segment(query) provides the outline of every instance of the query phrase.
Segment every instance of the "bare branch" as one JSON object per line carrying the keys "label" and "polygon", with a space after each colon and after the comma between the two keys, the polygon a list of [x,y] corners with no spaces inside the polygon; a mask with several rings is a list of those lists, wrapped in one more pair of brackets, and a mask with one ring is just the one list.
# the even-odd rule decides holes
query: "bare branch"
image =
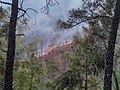
{"label": "bare branch", "polygon": [[[3,34],[0,33],[0,37],[5,37],[6,36],[7,37],[9,35]],[[14,36],[26,36],[23,34],[17,34]]]}
{"label": "bare branch", "polygon": [[23,14],[18,17],[19,18],[24,16],[25,14],[30,18],[29,14],[26,13],[28,12],[26,11],[31,10],[38,14],[38,13],[35,9],[31,8],[27,8],[26,10],[19,8],[19,10],[23,11]]}
{"label": "bare branch", "polygon": [[[38,13],[35,9],[31,8],[28,8],[25,10],[21,8],[18,8],[19,10],[23,12],[24,13],[17,18],[19,18],[24,16],[26,14],[30,19],[30,17],[27,13],[28,10],[31,10],[38,14]],[[12,3],[0,1],[0,3],[10,5],[12,5]],[[23,1],[22,2],[23,4]]]}
{"label": "bare branch", "polygon": [[0,50],[6,53],[8,52],[2,48],[0,48]]}
{"label": "bare branch", "polygon": [[49,11],[50,7],[52,7],[57,4],[58,6],[59,4],[56,0],[52,1],[54,0],[46,0],[46,5],[45,6],[41,8],[41,12],[46,14],[47,15],[51,16],[49,15]]}
{"label": "bare branch", "polygon": [[9,5],[13,5],[11,3],[7,2],[0,1],[0,3],[6,4]]}

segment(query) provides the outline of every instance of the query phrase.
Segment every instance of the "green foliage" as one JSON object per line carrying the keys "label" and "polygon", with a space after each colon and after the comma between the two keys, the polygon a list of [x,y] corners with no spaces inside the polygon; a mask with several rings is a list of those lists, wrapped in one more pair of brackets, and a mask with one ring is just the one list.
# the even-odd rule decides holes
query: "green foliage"
{"label": "green foliage", "polygon": [[[112,0],[112,3],[111,1],[108,3],[107,3],[102,0],[92,0],[94,1],[88,0],[81,0],[83,1],[83,4],[82,8],[73,9],[68,12],[68,20],[59,20],[56,22],[58,27],[59,28],[66,29],[74,27],[81,24],[81,23],[86,24],[92,24],[97,27],[98,27],[103,30],[105,29],[109,30],[111,28],[109,27],[108,29],[108,26],[112,25],[111,24],[112,14],[113,13],[109,12],[113,10],[114,1]],[[98,24],[98,26],[97,26],[93,24]]]}
{"label": "green foliage", "polygon": [[[87,33],[83,36],[85,37],[75,36],[74,39],[73,51],[69,53],[66,53],[66,57],[68,58],[69,62],[69,70],[64,73],[56,79],[51,83],[47,83],[48,90],[74,90],[75,88],[79,90],[87,87],[88,89],[89,90],[96,90],[96,88],[100,88],[99,85],[101,80],[98,79],[99,74],[100,75],[104,68],[103,53],[101,53],[101,47],[94,41],[97,40],[93,38],[93,33]],[[87,81],[87,86],[85,86],[85,82]]]}
{"label": "green foliage", "polygon": [[[84,24],[88,24],[87,28],[83,26],[84,36],[80,37],[75,37],[75,45],[73,51],[74,52],[69,55],[68,53],[69,65],[70,69],[76,73],[77,77],[73,78],[76,79],[81,78],[81,80],[82,86],[77,83],[76,86],[76,87],[80,89],[83,88],[87,88],[88,90],[91,88],[93,88],[90,90],[93,90],[99,86],[100,86],[100,83],[98,83],[100,81],[98,78],[100,77],[101,79],[102,72],[104,69],[106,54],[107,39],[108,39],[111,22],[111,18],[112,16],[110,12],[109,11],[113,8],[109,7],[108,9],[108,7],[106,8],[107,5],[101,0],[100,1],[94,0],[95,1],[87,0],[83,0],[83,4],[82,8],[74,9],[70,10],[69,13],[68,19],[69,20],[65,21],[60,20],[57,22],[58,28],[66,29],[74,27],[82,23]],[[95,81],[93,82],[92,83],[92,79],[88,78],[92,75]],[[82,76],[87,76],[85,77],[80,77]],[[86,80],[82,80],[83,78]],[[90,86],[94,86],[94,87],[90,87]],[[97,82],[97,78],[98,80],[99,81]]]}
{"label": "green foliage", "polygon": [[42,75],[43,74],[42,63],[36,61],[36,58],[31,55],[31,56],[30,60],[27,60],[18,62],[18,63],[14,71],[14,90],[30,90],[28,89],[35,90],[41,90],[42,83],[40,79],[40,78]]}
{"label": "green foliage", "polygon": [[[102,69],[103,71],[104,67],[104,62],[102,59],[102,56],[100,52],[99,53],[99,49],[100,47],[96,44],[93,42],[95,41],[91,42],[92,37],[91,39],[91,36],[86,35],[85,37],[84,35],[84,37],[80,39],[76,38],[76,44],[75,42],[76,46],[76,50],[75,48],[74,52],[72,56],[70,56],[70,68],[77,73],[78,73],[78,76],[84,75],[83,76],[86,75],[86,72],[88,76],[87,77],[90,75],[92,75],[100,73]],[[81,78],[82,79],[84,77],[81,77]],[[103,65],[103,66],[99,66],[102,65]],[[87,68],[87,72],[86,70]],[[83,81],[84,83],[84,80]]]}
{"label": "green foliage", "polygon": [[[14,90],[79,90],[87,88],[87,90],[96,90],[100,89],[103,84],[101,79],[101,75],[103,75],[102,71],[103,71],[105,66],[104,66],[106,55],[105,57],[106,51],[107,41],[109,34],[109,33],[111,26],[111,19],[113,14],[112,12],[114,5],[114,0],[105,0],[105,2],[102,0],[82,0],[83,4],[82,8],[73,9],[68,12],[68,20],[66,21],[58,20],[57,24],[58,28],[66,29],[74,27],[82,23],[89,25],[86,27],[83,26],[84,36],[80,37],[81,36],[75,36],[74,39],[73,51],[69,52],[65,51],[65,55],[69,61],[69,69],[61,75],[59,72],[58,62],[55,60],[49,60],[45,67],[45,63],[41,62],[43,60],[40,60],[36,57],[38,53],[38,47],[39,39],[35,37],[31,41],[27,42],[22,38],[21,37],[17,37],[16,46],[16,53],[14,69],[14,80],[13,84],[14,86]],[[2,88],[3,84],[4,64],[6,57],[7,37],[8,27],[9,23],[8,25],[9,18],[8,18],[4,15],[9,13],[6,10],[4,13],[0,14],[0,46],[0,88]],[[117,74],[118,80],[118,82],[120,82],[120,78],[118,76],[120,72],[119,58],[120,54],[119,43],[115,45],[119,47],[117,49],[116,47],[115,60],[115,65],[116,63],[115,69]],[[22,24],[18,19],[17,34],[22,34],[25,28],[24,22],[28,21],[25,17]],[[52,41],[53,43],[56,41]],[[56,40],[56,38],[53,39]]]}
{"label": "green foliage", "polygon": [[[14,89],[17,90],[28,90],[30,87],[30,81],[29,83],[31,77],[30,76],[31,70],[30,72],[31,68],[30,66],[32,62],[31,62],[26,61],[25,63],[21,61],[21,60],[25,59],[23,57],[23,53],[26,49],[23,48],[23,38],[18,35],[18,34],[22,34],[24,32],[25,28],[25,24],[24,24],[20,21],[18,20],[17,32],[16,39],[16,54],[15,59],[14,74]],[[4,74],[4,67],[5,63],[4,63],[6,59],[6,55],[7,49],[6,51],[7,45],[7,41],[9,21],[9,16],[8,18],[9,12],[9,10],[7,9],[3,9],[2,14],[2,16],[0,18],[0,90],[3,88]],[[34,72],[35,73],[34,76],[39,78],[39,77],[43,71],[41,68],[42,68],[42,64],[41,63],[37,63],[36,66],[33,67],[36,72],[38,72],[36,73]],[[25,18],[23,19],[21,20],[25,22],[29,21]],[[38,78],[37,80],[34,80],[34,82],[39,82]],[[35,86],[36,85],[40,86],[39,85],[35,83],[35,84],[34,87],[35,88],[38,86]],[[26,59],[29,59],[31,61],[30,58],[34,58],[36,57],[30,57]],[[39,71],[39,67],[42,70],[40,71]],[[37,74],[37,73],[39,72],[39,74]],[[27,80],[28,82],[26,82]]]}
{"label": "green foliage", "polygon": [[55,80],[54,79],[53,83],[49,83],[49,81],[47,84],[48,90],[61,90],[68,89],[66,90],[70,89],[72,90],[72,88],[76,85],[77,81],[76,78],[75,80],[76,75],[74,71],[69,70],[69,71],[66,72]]}
{"label": "green foliage", "polygon": [[50,61],[48,61],[48,67],[47,65],[48,69],[48,73],[51,72],[49,73],[55,74],[56,71],[57,73],[58,69],[58,63],[54,60],[55,61],[52,60]]}
{"label": "green foliage", "polygon": [[36,57],[37,53],[37,48],[38,40],[34,38],[33,41],[24,43],[23,44],[24,40],[19,40],[22,41],[18,43],[19,47],[17,48],[16,57],[14,73],[14,90],[42,90],[43,83],[41,78],[42,78],[44,70],[43,67],[43,63],[41,62],[40,61],[38,57]]}
{"label": "green foliage", "polygon": [[7,43],[7,39],[8,25],[9,25],[8,22],[9,18],[5,15],[8,15],[8,11],[5,9],[3,9],[1,13],[0,11],[0,90],[2,90],[3,86],[4,82],[3,84],[4,78],[4,67],[6,58],[6,54],[7,50],[6,51]]}

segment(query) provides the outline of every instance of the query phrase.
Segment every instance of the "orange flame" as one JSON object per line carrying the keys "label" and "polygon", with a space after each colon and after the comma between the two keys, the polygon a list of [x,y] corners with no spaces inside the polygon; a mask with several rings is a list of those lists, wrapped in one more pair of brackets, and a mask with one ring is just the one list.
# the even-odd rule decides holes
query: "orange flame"
{"label": "orange flame", "polygon": [[58,46],[56,46],[56,45],[49,48],[43,53],[40,55],[40,57],[46,55],[50,52],[55,48],[67,45],[71,44],[73,41],[74,40],[67,40],[65,41],[61,44]]}

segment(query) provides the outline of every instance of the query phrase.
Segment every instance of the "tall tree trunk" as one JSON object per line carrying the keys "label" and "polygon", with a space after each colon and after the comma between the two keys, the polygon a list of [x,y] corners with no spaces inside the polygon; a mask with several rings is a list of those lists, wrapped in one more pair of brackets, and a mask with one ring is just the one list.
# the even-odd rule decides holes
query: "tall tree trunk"
{"label": "tall tree trunk", "polygon": [[12,86],[13,80],[13,68],[14,64],[15,50],[15,42],[16,36],[15,38],[16,27],[18,12],[18,0],[12,0],[12,8],[10,22],[9,26],[8,39],[8,44],[7,57],[6,61],[5,74],[4,89],[5,90],[13,90]]}
{"label": "tall tree trunk", "polygon": [[107,54],[106,61],[105,73],[104,80],[104,90],[112,90],[112,80],[113,66],[114,51],[116,40],[118,27],[119,23],[120,15],[120,0],[116,0],[115,11],[114,9],[114,14],[112,22],[110,34],[108,42]]}

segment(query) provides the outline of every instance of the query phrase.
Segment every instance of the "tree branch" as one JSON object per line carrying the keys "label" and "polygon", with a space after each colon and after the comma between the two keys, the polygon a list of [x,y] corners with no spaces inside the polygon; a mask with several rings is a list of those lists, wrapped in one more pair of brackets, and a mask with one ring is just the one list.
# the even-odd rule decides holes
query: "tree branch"
{"label": "tree branch", "polygon": [[[108,16],[100,15],[95,15],[97,16],[93,16],[85,17],[81,18],[79,22],[75,21],[77,22],[73,21],[68,21],[70,20],[66,21],[70,23],[66,23],[66,24],[65,28],[67,25],[68,28],[72,28],[82,23],[87,22],[94,19],[101,18],[110,18],[112,21],[112,17]],[[66,27],[66,29],[67,29],[67,28]]]}
{"label": "tree branch", "polygon": [[113,75],[115,80],[116,90],[119,90],[118,80],[116,75],[115,71],[113,71]]}
{"label": "tree branch", "polygon": [[[38,13],[35,9],[31,8],[28,8],[25,10],[21,8],[18,8],[18,10],[19,10],[25,13],[23,13],[23,14],[18,17],[19,18],[24,16],[25,14],[30,18],[28,14],[27,13],[28,10],[31,10],[38,14]],[[0,3],[10,5],[12,5],[12,3],[0,1]]]}

